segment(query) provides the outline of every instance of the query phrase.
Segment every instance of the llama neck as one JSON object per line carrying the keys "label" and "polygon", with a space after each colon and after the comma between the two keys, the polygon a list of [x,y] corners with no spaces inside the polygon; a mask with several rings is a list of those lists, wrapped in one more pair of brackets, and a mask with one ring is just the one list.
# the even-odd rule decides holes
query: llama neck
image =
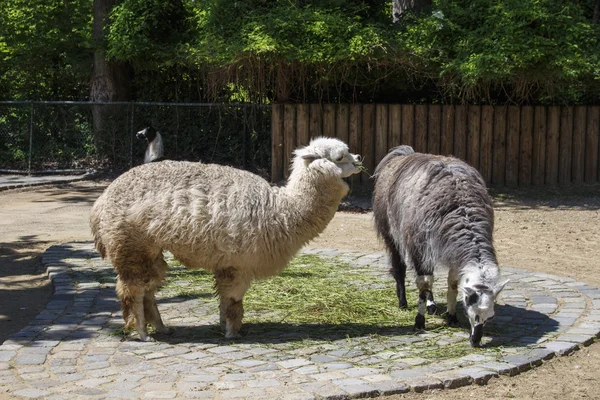
{"label": "llama neck", "polygon": [[163,157],[164,153],[163,143],[162,136],[157,132],[155,137],[153,141],[149,143],[147,148],[145,154],[144,162],[147,163],[151,162],[159,158]]}
{"label": "llama neck", "polygon": [[491,262],[471,263],[462,268],[460,280],[460,286],[464,287],[467,286],[472,287],[478,285],[484,285],[492,288],[496,285],[500,275],[499,269],[496,262]]}

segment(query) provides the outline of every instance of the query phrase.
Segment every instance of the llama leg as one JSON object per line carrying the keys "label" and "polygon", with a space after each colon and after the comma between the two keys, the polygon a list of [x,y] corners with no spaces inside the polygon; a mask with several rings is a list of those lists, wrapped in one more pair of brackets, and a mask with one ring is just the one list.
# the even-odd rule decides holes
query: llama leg
{"label": "llama leg", "polygon": [[220,322],[225,331],[226,338],[235,338],[240,336],[239,331],[242,325],[243,313],[243,297],[250,284],[240,279],[236,272],[235,268],[230,267],[225,269],[219,270],[215,272],[215,285],[220,298]]}
{"label": "llama leg", "polygon": [[416,279],[416,284],[419,291],[418,312],[415,321],[414,330],[420,330],[425,329],[425,318],[424,314],[426,309],[430,315],[436,312],[436,306],[433,300],[432,288],[433,286],[433,275],[418,275]]}
{"label": "llama leg", "polygon": [[459,322],[456,315],[456,309],[458,289],[458,283],[457,279],[453,277],[449,273],[448,280],[447,303],[447,324],[450,326],[458,326]]}
{"label": "llama leg", "polygon": [[401,256],[392,244],[388,249],[391,255],[391,263],[392,265],[390,271],[396,282],[396,291],[399,303],[399,309],[407,308],[407,302],[405,288],[406,264]]}

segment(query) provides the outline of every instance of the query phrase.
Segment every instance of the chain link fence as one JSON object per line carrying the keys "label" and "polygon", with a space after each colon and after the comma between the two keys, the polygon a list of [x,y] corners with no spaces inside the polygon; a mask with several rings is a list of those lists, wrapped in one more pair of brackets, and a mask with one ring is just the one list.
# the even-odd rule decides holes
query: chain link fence
{"label": "chain link fence", "polygon": [[136,139],[135,133],[151,124],[163,137],[165,157],[169,159],[210,162],[230,165],[247,169],[267,177],[270,170],[271,110],[269,106],[242,104],[156,103],[124,102],[106,103],[78,102],[0,102],[0,169],[33,173],[39,171],[83,169],[109,169],[121,171],[142,163],[147,144],[145,140]]}

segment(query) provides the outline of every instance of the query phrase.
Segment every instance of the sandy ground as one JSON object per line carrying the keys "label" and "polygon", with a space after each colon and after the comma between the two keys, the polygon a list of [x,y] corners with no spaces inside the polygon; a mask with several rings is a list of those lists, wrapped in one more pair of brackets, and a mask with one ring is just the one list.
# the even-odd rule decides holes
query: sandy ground
{"label": "sandy ground", "polygon": [[[91,240],[88,222],[89,210],[93,202],[106,186],[107,182],[82,182],[58,186],[0,192],[0,343],[19,330],[44,308],[52,290],[40,267],[40,256],[47,247],[56,243]],[[600,287],[600,186],[577,189],[531,190],[495,194],[496,225],[495,240],[500,264],[575,278]],[[501,377],[493,380],[485,387],[470,386],[453,390],[435,391],[422,394],[412,393],[388,397],[390,399],[452,399],[475,398],[498,399],[600,399],[600,345],[596,343],[570,356],[552,360],[540,367],[515,377]],[[339,212],[322,235],[309,246],[372,251],[383,250],[372,227],[372,213]]]}

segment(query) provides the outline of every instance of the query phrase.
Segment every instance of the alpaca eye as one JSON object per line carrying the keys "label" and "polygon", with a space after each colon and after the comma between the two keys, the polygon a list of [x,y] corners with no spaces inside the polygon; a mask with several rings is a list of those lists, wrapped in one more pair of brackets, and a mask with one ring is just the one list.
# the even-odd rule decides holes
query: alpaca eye
{"label": "alpaca eye", "polygon": [[341,162],[343,160],[344,156],[342,155],[338,156],[340,157],[335,158],[336,163],[337,162]]}

